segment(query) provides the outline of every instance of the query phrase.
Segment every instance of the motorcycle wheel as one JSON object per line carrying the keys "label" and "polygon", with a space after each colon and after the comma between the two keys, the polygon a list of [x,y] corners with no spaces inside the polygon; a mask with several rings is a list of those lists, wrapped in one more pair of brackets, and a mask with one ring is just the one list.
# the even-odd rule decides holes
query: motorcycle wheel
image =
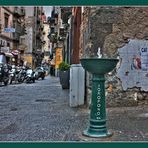
{"label": "motorcycle wheel", "polygon": [[5,87],[8,83],[8,81],[4,81],[4,82]]}
{"label": "motorcycle wheel", "polygon": [[9,80],[9,84],[12,84],[12,76]]}
{"label": "motorcycle wheel", "polygon": [[33,79],[33,83],[35,83],[35,79]]}
{"label": "motorcycle wheel", "polygon": [[26,81],[26,83],[30,83],[31,82],[31,78],[27,78]]}

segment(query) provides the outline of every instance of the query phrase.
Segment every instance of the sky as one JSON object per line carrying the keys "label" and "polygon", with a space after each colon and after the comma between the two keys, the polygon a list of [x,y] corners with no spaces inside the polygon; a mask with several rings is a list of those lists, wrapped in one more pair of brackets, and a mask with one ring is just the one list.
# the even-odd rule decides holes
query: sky
{"label": "sky", "polygon": [[51,16],[52,6],[43,6],[43,8],[45,11],[45,13],[46,17]]}

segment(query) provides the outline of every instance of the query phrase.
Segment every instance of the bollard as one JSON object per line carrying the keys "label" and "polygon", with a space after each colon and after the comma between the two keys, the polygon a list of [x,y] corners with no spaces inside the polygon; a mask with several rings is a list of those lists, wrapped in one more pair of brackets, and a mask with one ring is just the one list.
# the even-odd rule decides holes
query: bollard
{"label": "bollard", "polygon": [[89,126],[83,133],[83,135],[91,137],[101,138],[102,137],[107,137],[112,135],[113,134],[109,132],[106,125],[106,112],[105,86],[105,74],[111,71],[115,68],[118,61],[118,59],[112,59],[94,58],[86,58],[80,60],[82,65],[88,72],[92,73],[92,90],[91,105],[90,118],[89,122]]}

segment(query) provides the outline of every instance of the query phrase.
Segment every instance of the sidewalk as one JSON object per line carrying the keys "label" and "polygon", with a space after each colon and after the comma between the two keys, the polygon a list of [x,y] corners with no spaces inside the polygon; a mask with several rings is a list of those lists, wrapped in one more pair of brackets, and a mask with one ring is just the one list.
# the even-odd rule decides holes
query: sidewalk
{"label": "sidewalk", "polygon": [[108,108],[107,111],[107,122],[109,131],[113,132],[113,136],[106,138],[98,139],[100,138],[89,138],[82,136],[80,136],[82,140],[90,142],[92,141],[93,142],[97,141],[100,142],[100,141],[113,142],[121,141],[126,142],[134,142],[143,141],[147,142],[148,140],[148,106],[144,105],[146,106],[140,105],[142,106],[134,107],[130,107]]}

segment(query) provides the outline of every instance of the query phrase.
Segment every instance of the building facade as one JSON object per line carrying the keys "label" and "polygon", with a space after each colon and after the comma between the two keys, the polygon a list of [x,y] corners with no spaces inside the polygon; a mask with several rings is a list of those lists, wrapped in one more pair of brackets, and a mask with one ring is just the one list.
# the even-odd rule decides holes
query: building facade
{"label": "building facade", "polygon": [[31,6],[33,7],[25,7],[26,14],[25,17],[25,35],[21,36],[21,41],[22,59],[27,65],[32,67],[34,68],[39,65],[40,65],[43,57],[42,48],[42,33],[44,28],[43,27],[43,23],[42,18],[43,8],[41,7],[35,7]]}
{"label": "building facade", "polygon": [[20,42],[19,40],[21,35],[24,34],[24,20],[25,12],[23,7],[0,7],[0,26],[1,30],[0,37],[0,44],[1,52],[4,52],[9,58],[6,59],[9,60],[10,63],[10,57],[13,57],[13,60],[11,62],[13,61],[16,66],[20,61],[20,53],[19,48]]}
{"label": "building facade", "polygon": [[49,23],[48,25],[47,20],[45,14],[42,16],[42,18],[44,30],[42,34],[42,53],[44,53],[44,57],[42,61],[42,63],[49,63],[50,59],[50,55],[51,51],[50,48],[51,50],[50,46],[50,42],[48,37],[49,29],[50,31],[49,27]]}

